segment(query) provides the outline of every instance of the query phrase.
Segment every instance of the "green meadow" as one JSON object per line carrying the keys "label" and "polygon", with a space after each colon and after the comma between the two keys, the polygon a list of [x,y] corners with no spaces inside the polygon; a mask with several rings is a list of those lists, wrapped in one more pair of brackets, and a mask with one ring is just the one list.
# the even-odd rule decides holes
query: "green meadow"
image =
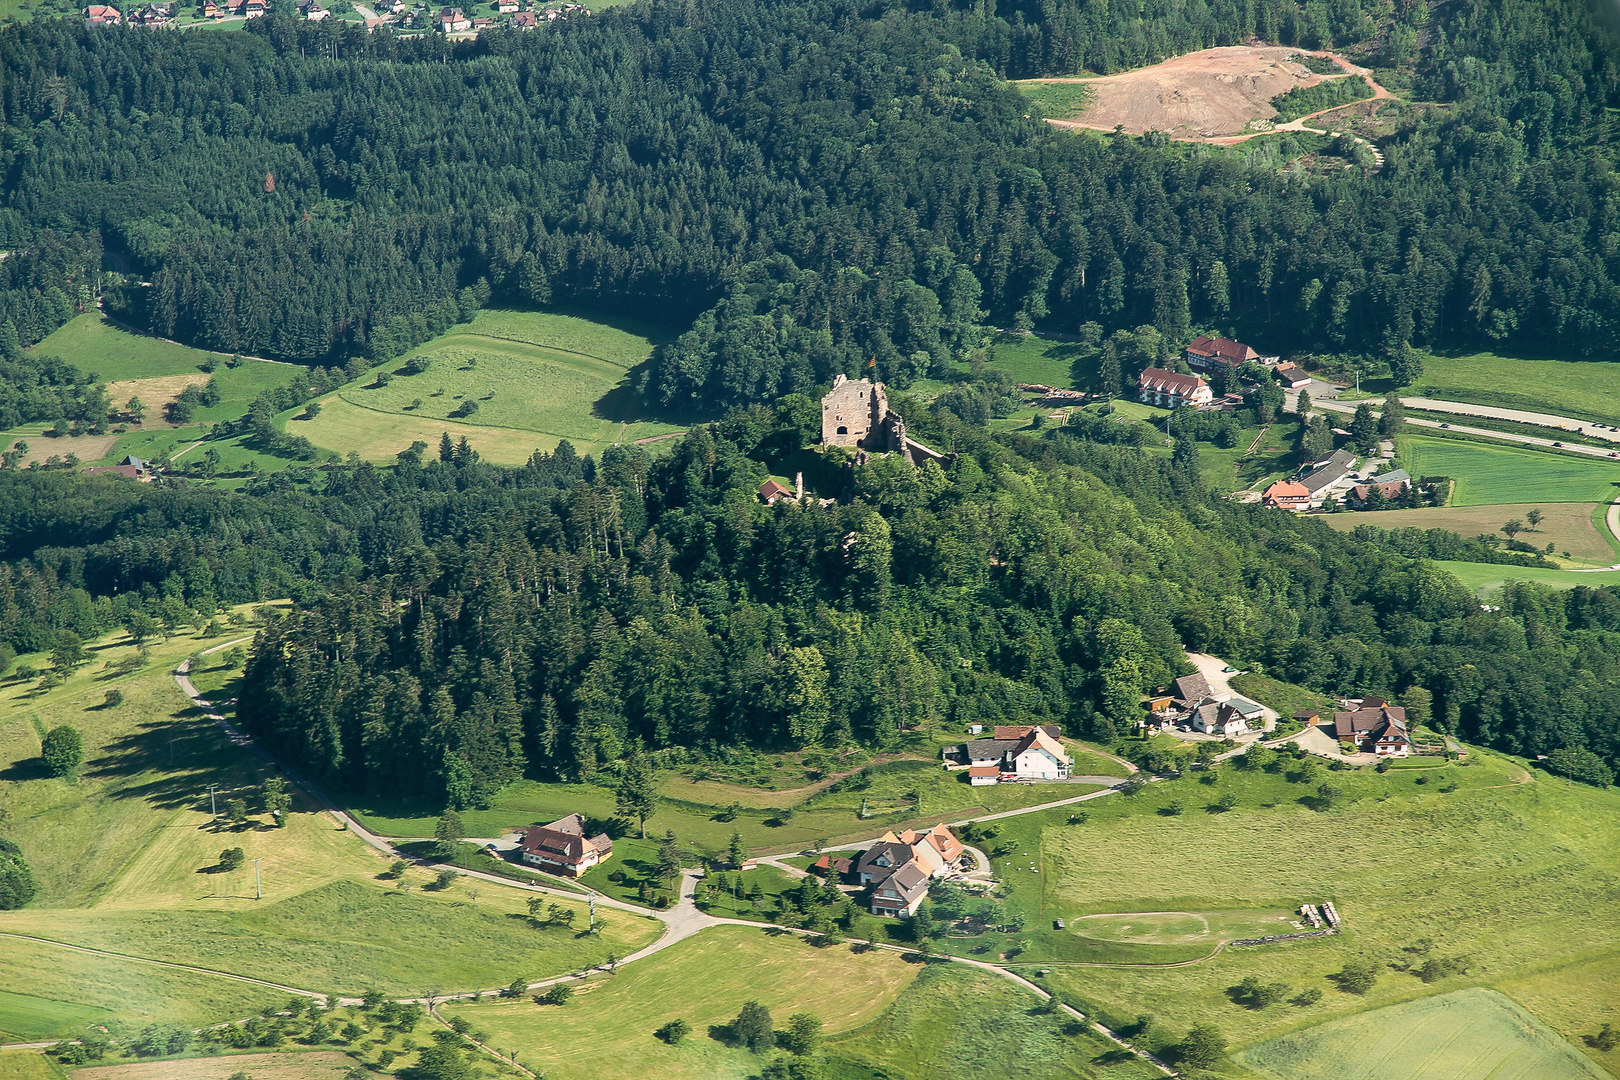
{"label": "green meadow", "polygon": [[1620,462],[1612,463],[1596,459],[1588,460],[1539,451],[1492,445],[1479,442],[1405,434],[1398,439],[1398,451],[1405,468],[1414,476],[1449,476],[1457,482],[1450,503],[1456,506],[1542,502],[1609,502],[1620,492]]}
{"label": "green meadow", "polygon": [[1044,118],[1061,120],[1072,119],[1084,112],[1094,96],[1093,88],[1084,82],[1040,80],[1030,80],[1014,83],[1018,90],[1031,104],[1037,107]]}
{"label": "green meadow", "polygon": [[[304,435],[320,447],[384,462],[417,440],[436,446],[443,431],[466,439],[483,457],[501,464],[521,464],[536,450],[551,451],[565,438],[581,453],[599,453],[605,447],[680,432],[684,427],[646,413],[629,384],[630,370],[649,359],[661,331],[643,324],[611,325],[557,313],[490,310],[321,399],[321,411],[314,419],[300,419],[302,409],[285,415],[282,422],[290,434]],[[405,374],[406,365],[426,368],[415,374]]]}
{"label": "green meadow", "polygon": [[1404,392],[1451,400],[1554,413],[1620,426],[1620,404],[1615,401],[1611,388],[1618,371],[1614,360],[1570,360],[1514,358],[1485,353],[1454,356],[1424,355],[1422,375]]}
{"label": "green meadow", "polygon": [[[129,1023],[160,1017],[198,1024],[254,1011],[265,1003],[262,987],[138,962],[140,958],[169,961],[320,990],[354,994],[376,985],[392,995],[505,986],[519,968],[539,977],[573,971],[649,944],[661,931],[651,919],[614,912],[599,936],[531,925],[521,891],[464,878],[440,890],[426,869],[392,877],[388,861],[325,814],[297,799],[283,828],[254,813],[239,826],[212,817],[209,785],[222,810],[233,797],[255,808],[263,763],[235,746],[180,693],[169,672],[188,653],[228,641],[184,634],[151,643],[145,664],[123,674],[122,662],[137,659],[134,644],[121,634],[91,645],[92,661],[61,685],[43,692],[14,678],[0,682],[0,819],[33,866],[40,894],[24,909],[0,913],[0,932],[41,940],[6,939],[0,958],[0,1030],[15,1033],[80,1026],[85,1007]],[[62,722],[78,727],[85,741],[85,765],[72,780],[46,776],[39,759],[41,734]],[[199,681],[206,687],[225,685],[237,674],[217,653],[200,661]],[[248,862],[233,872],[218,868],[220,851],[241,846]],[[55,941],[121,954],[111,962],[48,944]],[[108,690],[120,690],[122,702],[107,704]],[[561,900],[583,917],[584,905]]]}
{"label": "green meadow", "polygon": [[1242,1064],[1270,1080],[1369,1080],[1398,1076],[1410,1080],[1599,1080],[1608,1074],[1523,1008],[1497,992],[1477,988],[1431,997],[1332,1022],[1252,1048],[1237,1057]]}
{"label": "green meadow", "polygon": [[[1253,1047],[1326,1021],[1352,1017],[1367,1031],[1366,1010],[1480,985],[1514,993],[1518,983],[1563,972],[1561,985],[1533,997],[1539,1019],[1568,1040],[1589,1032],[1620,1008],[1615,980],[1604,974],[1620,947],[1605,891],[1620,865],[1620,793],[1570,784],[1477,749],[1465,766],[1390,771],[1302,769],[1289,757],[1272,772],[1233,767],[1150,785],[1138,795],[1091,801],[1089,822],[1064,826],[1058,812],[1003,822],[1002,839],[1014,841],[1016,853],[1001,866],[1014,888],[1007,902],[1029,917],[1021,961],[1048,967],[1045,984],[1115,1027],[1151,1012],[1162,1032],[1143,1037],[1149,1048],[1200,1022],[1217,1025],[1237,1048]],[[1202,945],[1207,960],[1181,966],[1067,964],[1057,940],[1061,934],[1098,936],[1084,916],[1159,913],[1155,919],[1104,920],[1115,941],[1140,942],[1135,948],[1173,963],[1185,947]],[[1301,903],[1333,900],[1346,924],[1341,935],[1268,946],[1217,946],[1232,935],[1221,926],[1285,925]],[[1289,986],[1280,1003],[1253,1009],[1233,989],[1247,976]],[[1341,990],[1333,977],[1351,961],[1372,962],[1376,980],[1365,995]],[[1230,791],[1237,805],[1223,813],[1216,801]],[[1292,1003],[1305,990],[1321,994],[1313,1003]],[[1331,803],[1322,803],[1321,784],[1336,788]],[[1055,917],[1067,920],[1066,931],[1051,930]],[[1409,1075],[1374,1071],[1343,1076]]]}
{"label": "green meadow", "polygon": [[987,364],[992,369],[1006,372],[1015,382],[1047,385],[1059,388],[1090,389],[1090,381],[1094,376],[1095,361],[1090,359],[1094,352],[1075,342],[1056,341],[1032,334],[1006,334],[994,335],[987,351]]}
{"label": "green meadow", "polygon": [[1436,564],[1449,572],[1482,599],[1497,591],[1508,581],[1527,581],[1562,589],[1584,586],[1593,588],[1620,584],[1620,571],[1596,570],[1592,571],[1564,570],[1444,561]]}

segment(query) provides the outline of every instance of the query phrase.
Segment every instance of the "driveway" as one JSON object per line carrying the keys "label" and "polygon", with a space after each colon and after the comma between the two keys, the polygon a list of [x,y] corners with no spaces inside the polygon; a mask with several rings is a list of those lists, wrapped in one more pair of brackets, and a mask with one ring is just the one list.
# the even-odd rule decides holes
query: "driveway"
{"label": "driveway", "polygon": [[[1223,659],[1205,654],[1188,651],[1184,654],[1204,677],[1216,696],[1225,695],[1247,697],[1230,686],[1230,678],[1234,675],[1243,673],[1239,671],[1226,672],[1222,669],[1229,666]],[[1257,702],[1262,708],[1265,721],[1264,731],[1272,730],[1278,717],[1276,711]]]}

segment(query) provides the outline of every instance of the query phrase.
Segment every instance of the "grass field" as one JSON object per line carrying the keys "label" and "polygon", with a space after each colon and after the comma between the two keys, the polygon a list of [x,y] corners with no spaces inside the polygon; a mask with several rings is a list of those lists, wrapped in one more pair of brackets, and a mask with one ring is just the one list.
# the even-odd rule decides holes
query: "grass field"
{"label": "grass field", "polygon": [[1161,1075],[1134,1057],[1118,1062],[1109,1052],[1118,1048],[1066,1017],[1037,1013],[1033,995],[1000,976],[954,964],[931,964],[880,1018],[856,1031],[829,1040],[830,1075],[838,1080],[1061,1080],[1102,1077],[1112,1080],[1140,1080]]}
{"label": "grass field", "polygon": [[[793,1013],[811,1012],[820,1018],[831,1036],[873,1021],[917,975],[919,967],[886,950],[858,954],[848,945],[817,948],[798,937],[739,927],[715,927],[615,974],[577,986],[576,996],[567,1007],[538,1006],[528,1001],[446,1006],[446,1016],[461,1016],[491,1036],[490,1046],[518,1048],[520,1062],[544,1070],[549,1080],[596,1080],[603,1077],[657,1077],[661,1080],[740,1078],[757,1074],[762,1059],[744,1049],[729,1047],[710,1033],[735,1018],[744,1002],[754,999],[768,1007],[779,1029]],[[679,1016],[692,1026],[692,1033],[682,1045],[671,1047],[654,1037],[654,1030]]]}
{"label": "grass field", "polygon": [[[388,460],[417,439],[436,447],[442,432],[463,436],[487,459],[504,464],[522,464],[535,449],[549,451],[566,438],[582,453],[682,430],[681,426],[649,416],[637,405],[626,380],[629,370],[651,357],[657,329],[633,323],[634,331],[561,314],[497,310],[480,312],[474,319],[322,399],[322,413],[312,420],[285,419],[287,432],[306,436],[322,448],[357,452],[369,460]],[[428,369],[416,375],[399,374],[411,360],[426,361]],[[376,381],[379,371],[395,376],[385,386]]]}
{"label": "grass field", "polygon": [[1090,382],[1094,375],[1095,361],[1082,360],[1094,352],[1077,343],[1056,341],[1034,335],[996,334],[988,350],[988,366],[1006,372],[1015,382],[1047,385],[1059,388],[1091,389]]}
{"label": "grass field", "polygon": [[[1043,829],[1033,815],[1002,831],[1028,845],[1040,875],[1014,868],[1011,904],[1029,913],[1031,927],[1052,918],[1133,912],[1238,912],[1264,916],[1293,911],[1301,902],[1333,900],[1346,922],[1343,935],[1275,946],[1229,948],[1206,962],[1177,968],[1074,968],[1055,963],[1048,983],[1120,1023],[1147,1011],[1173,1029],[1211,1021],[1238,1047],[1255,1045],[1323,1021],[1470,985],[1512,988],[1516,981],[1566,973],[1544,996],[1563,1001],[1592,998],[1577,1010],[1560,1006],[1541,1015],[1567,1037],[1590,1031],[1620,1008],[1615,981],[1598,962],[1620,950],[1620,931],[1603,896],[1620,865],[1620,792],[1587,788],[1529,772],[1507,760],[1475,749],[1468,766],[1392,772],[1318,770],[1315,779],[1297,780],[1291,760],[1275,774],[1223,767],[1211,784],[1190,778],[1152,785],[1137,796],[1093,801],[1087,825]],[[1248,975],[1323,992],[1320,1003],[1251,1009],[1233,1002],[1227,990]],[[1378,964],[1379,980],[1366,997],[1340,991],[1328,977],[1358,957]],[[1425,984],[1413,971],[1428,958],[1458,959],[1466,971]],[[1323,812],[1316,800],[1319,781],[1341,789],[1335,807]],[[1222,814],[1206,809],[1226,790],[1237,796],[1237,808]],[[1442,794],[1448,776],[1460,786]]]}
{"label": "grass field", "polygon": [[[777,809],[743,806],[734,821],[720,820],[734,797],[711,803],[700,802],[700,792],[681,794],[691,781],[674,777],[661,782],[665,796],[646,825],[649,837],[673,830],[684,846],[695,842],[698,851],[717,855],[726,849],[733,831],[741,832],[745,845],[754,853],[790,852],[807,848],[818,839],[838,842],[868,838],[890,828],[955,819],[1032,805],[1095,790],[1084,785],[1004,785],[976,789],[965,783],[963,773],[946,773],[935,760],[893,762],[873,772],[866,787],[814,795],[785,817]],[[616,816],[616,796],[611,790],[588,784],[558,784],[523,781],[502,790],[488,810],[469,810],[462,815],[471,836],[493,836],[576,811],[603,822]],[[357,796],[351,807],[368,829],[390,836],[430,836],[438,811]],[[1079,764],[1109,770],[1101,775],[1119,775],[1119,767],[1103,758],[1088,754]],[[869,816],[859,816],[864,803]]]}
{"label": "grass field", "polygon": [[0,1052],[0,1080],[62,1080],[67,1075],[60,1067],[49,1061],[41,1053],[30,1051],[15,1051],[13,1052]]}
{"label": "grass field", "polygon": [[1620,465],[1596,460],[1588,461],[1530,450],[1405,434],[1399,438],[1399,456],[1412,476],[1448,475],[1457,481],[1451,502],[1453,506],[1566,502],[1587,503],[1610,501],[1620,492]]}
{"label": "grass field", "polygon": [[72,1075],[77,1080],[224,1080],[243,1072],[256,1080],[343,1080],[353,1067],[353,1061],[346,1055],[329,1050],[283,1053],[258,1053],[97,1066],[75,1069]]}
{"label": "grass field", "polygon": [[1468,588],[1483,598],[1496,591],[1507,581],[1528,581],[1544,584],[1555,588],[1594,587],[1620,585],[1620,571],[1599,571],[1556,570],[1473,563],[1443,561],[1436,564],[1454,575]]}
{"label": "grass field", "polygon": [[1058,82],[1042,80],[1017,81],[1015,85],[1024,98],[1040,109],[1042,116],[1048,119],[1071,119],[1083,112],[1095,96],[1093,88],[1084,82]]}
{"label": "grass field", "polygon": [[1554,413],[1620,425],[1620,406],[1609,389],[1619,369],[1613,361],[1578,361],[1514,358],[1484,353],[1459,356],[1423,356],[1423,373],[1409,391],[1437,398]]}
{"label": "grass field", "polygon": [[[298,987],[355,993],[373,984],[395,993],[502,986],[521,970],[536,978],[580,968],[614,952],[623,955],[658,936],[656,922],[615,914],[600,937],[578,939],[566,930],[535,930],[524,916],[526,896],[513,889],[464,880],[441,892],[429,890],[427,871],[407,872],[408,891],[380,878],[389,861],[322,814],[296,802],[284,829],[253,818],[244,827],[217,826],[210,817],[207,786],[217,783],[221,801],[240,794],[252,801],[262,766],[195,711],[168,673],[189,651],[211,644],[185,635],[151,646],[151,662],[140,672],[112,680],[101,665],[130,655],[134,647],[121,637],[94,646],[95,662],[41,697],[15,681],[0,687],[0,780],[6,834],[21,845],[39,879],[40,895],[27,909],[0,914],[0,930],[285,982]],[[99,1001],[87,989],[49,988],[41,970],[21,971],[21,951],[0,948],[0,986],[34,996],[123,1011],[118,979],[110,975]],[[81,729],[87,762],[77,782],[47,778],[38,765],[39,733],[65,721]],[[222,848],[242,846],[250,863],[231,874],[212,871]],[[116,686],[125,696],[118,707],[102,706],[104,692]],[[265,897],[257,899],[252,860],[260,860]],[[224,681],[217,661],[205,661],[204,675]],[[342,919],[344,933],[330,934],[332,919]],[[27,1019],[27,1008],[16,1002],[17,1024]],[[241,996],[238,983],[216,996]],[[199,1021],[215,1013],[199,1006]]]}
{"label": "grass field", "polygon": [[1387,529],[1415,527],[1422,529],[1441,528],[1472,538],[1483,533],[1501,535],[1500,526],[1513,518],[1524,524],[1526,511],[1539,510],[1544,516],[1540,524],[1518,535],[1521,541],[1540,547],[1550,542],[1558,554],[1568,550],[1575,565],[1609,565],[1620,559],[1620,547],[1613,542],[1602,519],[1607,503],[1551,502],[1437,507],[1369,512],[1349,512],[1325,515],[1320,520],[1336,529],[1347,532],[1364,523]]}
{"label": "grass field", "polygon": [[1275,1080],[1378,1080],[1395,1076],[1411,1080],[1600,1080],[1605,1073],[1520,1006],[1490,990],[1475,988],[1427,998],[1328,1023],[1256,1047],[1238,1056],[1241,1064]]}

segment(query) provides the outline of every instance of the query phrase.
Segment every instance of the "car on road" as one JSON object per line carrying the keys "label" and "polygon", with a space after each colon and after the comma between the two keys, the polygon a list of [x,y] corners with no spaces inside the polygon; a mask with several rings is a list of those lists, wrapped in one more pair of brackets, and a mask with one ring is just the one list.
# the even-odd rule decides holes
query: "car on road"
{"label": "car on road", "polygon": [[1448,423],[1443,423],[1439,425],[1443,429],[1448,429],[1452,426]]}
{"label": "car on road", "polygon": [[1222,673],[1227,673],[1227,674],[1236,672],[1236,668],[1230,665],[1227,665],[1222,668]]}
{"label": "car on road", "polygon": [[1556,441],[1552,443],[1553,447],[1558,448],[1562,448],[1564,444]]}

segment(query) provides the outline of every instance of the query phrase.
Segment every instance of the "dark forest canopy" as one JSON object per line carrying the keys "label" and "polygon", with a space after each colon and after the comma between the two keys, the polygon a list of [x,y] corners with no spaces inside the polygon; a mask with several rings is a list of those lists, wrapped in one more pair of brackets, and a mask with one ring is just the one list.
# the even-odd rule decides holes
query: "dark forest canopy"
{"label": "dark forest canopy", "polygon": [[[272,17],[230,37],[36,22],[0,31],[0,174],[5,176],[0,226],[9,244],[45,245],[38,223],[108,244],[149,287],[113,288],[110,300],[160,333],[206,347],[318,362],[394,355],[483,301],[630,303],[684,323],[739,288],[650,370],[646,393],[668,406],[767,400],[875,359],[879,376],[898,386],[962,347],[971,320],[1157,329],[1173,343],[1197,327],[1229,327],[1273,347],[1392,355],[1404,345],[1608,349],[1620,300],[1620,212],[1608,149],[1620,76],[1613,32],[1583,1],[1462,0],[1433,9],[1411,3],[1377,24],[1352,0],[1121,9],[1060,3],[907,9],[895,3],[646,0],[534,34],[494,33],[458,46]],[[1220,151],[1048,130],[998,75],[1115,67],[1259,33],[1306,44],[1397,38],[1428,19],[1413,97],[1448,103],[1388,145],[1386,169],[1303,182]],[[30,314],[58,300],[45,285]]]}
{"label": "dark forest canopy", "polygon": [[397,468],[327,464],[306,488],[268,479],[246,496],[53,473],[0,472],[0,623],[14,647],[40,649],[59,628],[89,636],[135,620],[184,621],[190,610],[291,595],[296,610],[259,632],[246,673],[238,716],[257,737],[334,784],[475,805],[518,776],[592,778],[634,746],[708,753],[739,745],[770,749],[849,743],[891,750],[908,732],[1041,717],[1105,740],[1140,715],[1140,695],[1180,671],[1183,643],[1325,692],[1397,694],[1419,685],[1433,693],[1433,726],[1520,754],[1573,746],[1620,759],[1620,596],[1613,589],[1509,587],[1499,609],[1485,610],[1451,575],[1302,518],[1202,493],[1175,464],[1136,448],[1094,444],[1065,431],[991,437],[944,414],[917,414],[917,431],[962,452],[945,470],[884,457],[857,471],[853,504],[827,508],[762,505],[754,494],[772,459],[801,442],[796,402],[779,410],[751,408],[689,435],[663,459],[616,447],[595,463],[563,446],[516,469],[494,468],[455,448],[427,463],[407,452]]}

